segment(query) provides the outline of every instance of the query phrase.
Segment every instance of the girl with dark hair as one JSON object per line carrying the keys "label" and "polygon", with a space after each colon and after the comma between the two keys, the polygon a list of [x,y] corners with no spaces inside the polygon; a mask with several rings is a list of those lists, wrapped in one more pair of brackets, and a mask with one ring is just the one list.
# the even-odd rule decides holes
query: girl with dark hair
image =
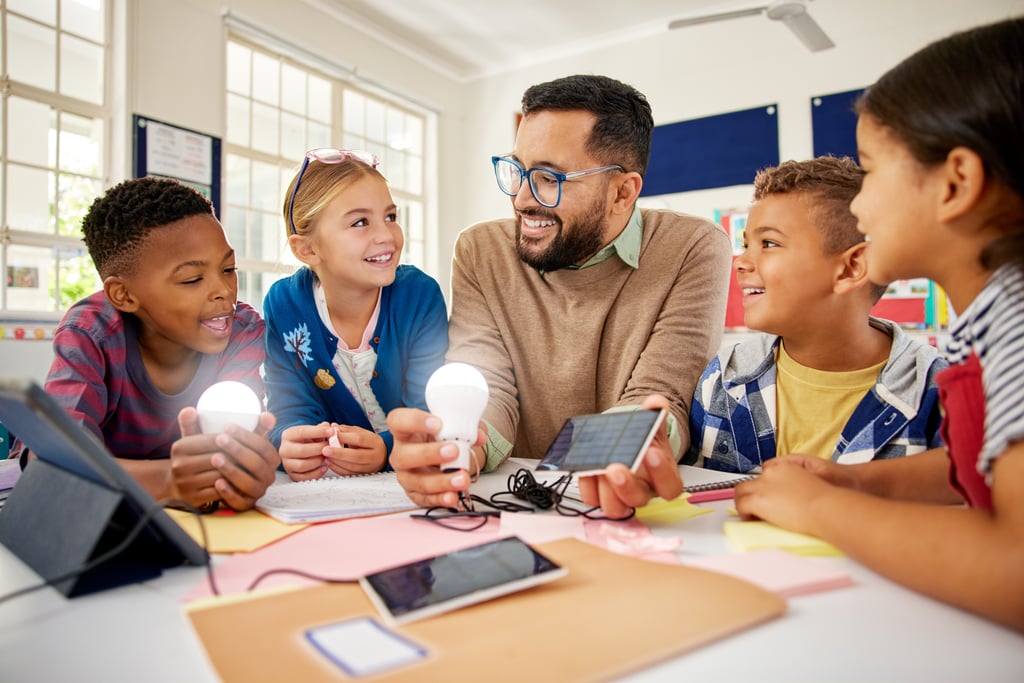
{"label": "girl with dark hair", "polygon": [[881,282],[924,276],[943,286],[959,316],[952,327],[948,356],[952,366],[937,377],[945,417],[942,429],[946,447],[905,458],[847,466],[796,456],[771,461],[759,478],[736,487],[738,512],[823,538],[872,569],[914,589],[1024,632],[1024,441],[1024,275],[1024,18],[1016,18],[956,34],[926,47],[885,74],[858,102],[857,148],[867,177],[851,208],[870,243],[867,260],[870,280]]}

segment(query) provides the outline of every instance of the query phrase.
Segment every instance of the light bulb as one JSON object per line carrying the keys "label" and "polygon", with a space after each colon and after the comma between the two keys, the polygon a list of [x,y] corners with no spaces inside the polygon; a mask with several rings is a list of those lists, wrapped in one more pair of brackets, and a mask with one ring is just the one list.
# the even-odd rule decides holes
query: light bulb
{"label": "light bulb", "polygon": [[251,432],[256,428],[262,409],[261,401],[255,392],[247,385],[241,382],[228,380],[215,383],[205,390],[198,400],[196,407],[199,417],[200,427],[203,433],[221,433],[228,423],[232,423]]}
{"label": "light bulb", "polygon": [[477,369],[467,364],[455,362],[441,366],[431,376],[426,384],[425,397],[430,412],[439,418],[442,424],[437,440],[454,442],[459,447],[459,455],[456,460],[444,466],[444,470],[470,469],[471,459],[470,450],[477,438],[479,422],[489,398],[489,392],[485,379]]}

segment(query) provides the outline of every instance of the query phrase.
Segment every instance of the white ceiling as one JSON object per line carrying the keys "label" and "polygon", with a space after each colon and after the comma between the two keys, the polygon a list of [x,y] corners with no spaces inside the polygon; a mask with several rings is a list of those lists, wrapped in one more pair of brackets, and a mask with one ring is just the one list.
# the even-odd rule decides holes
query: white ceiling
{"label": "white ceiling", "polygon": [[[389,44],[395,49],[421,61],[457,80],[467,81],[516,69],[666,31],[671,20],[768,5],[766,0],[572,0],[305,0],[308,4]],[[753,16],[730,21],[765,21],[764,17]],[[814,15],[812,3],[807,9]]]}

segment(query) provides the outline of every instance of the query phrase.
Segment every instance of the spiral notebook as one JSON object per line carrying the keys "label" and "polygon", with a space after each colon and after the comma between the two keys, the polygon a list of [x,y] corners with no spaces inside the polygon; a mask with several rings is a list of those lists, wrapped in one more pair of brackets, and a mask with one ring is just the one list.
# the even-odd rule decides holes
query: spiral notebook
{"label": "spiral notebook", "polygon": [[382,472],[373,474],[343,477],[329,477],[299,482],[275,483],[256,503],[255,507],[267,515],[286,523],[310,523],[376,515],[412,509],[417,507],[406,495],[394,472]]}
{"label": "spiral notebook", "polygon": [[688,501],[692,503],[706,502],[729,499],[733,497],[733,489],[737,484],[755,477],[757,475],[748,475],[724,472],[683,465],[680,469],[684,484],[684,488]]}
{"label": "spiral notebook", "polygon": [[681,466],[681,472],[684,482],[684,491],[688,493],[695,493],[732,488],[742,482],[753,478],[757,475],[751,475],[723,472],[688,466]]}

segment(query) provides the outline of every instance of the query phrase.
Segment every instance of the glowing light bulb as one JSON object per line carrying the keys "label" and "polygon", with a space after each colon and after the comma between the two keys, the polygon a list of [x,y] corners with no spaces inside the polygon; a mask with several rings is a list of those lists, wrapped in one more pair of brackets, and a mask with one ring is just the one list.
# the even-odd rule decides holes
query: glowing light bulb
{"label": "glowing light bulb", "polygon": [[444,365],[437,369],[428,380],[425,391],[426,402],[431,413],[441,419],[442,426],[437,438],[441,441],[453,441],[459,448],[459,457],[444,467],[445,470],[470,469],[471,459],[470,450],[477,437],[479,422],[489,398],[489,392],[485,379],[477,369],[467,364],[455,362]]}
{"label": "glowing light bulb", "polygon": [[244,383],[230,380],[215,383],[203,392],[196,405],[201,429],[204,433],[220,433],[230,422],[244,429],[251,431],[256,428],[262,409],[261,401],[254,391]]}

